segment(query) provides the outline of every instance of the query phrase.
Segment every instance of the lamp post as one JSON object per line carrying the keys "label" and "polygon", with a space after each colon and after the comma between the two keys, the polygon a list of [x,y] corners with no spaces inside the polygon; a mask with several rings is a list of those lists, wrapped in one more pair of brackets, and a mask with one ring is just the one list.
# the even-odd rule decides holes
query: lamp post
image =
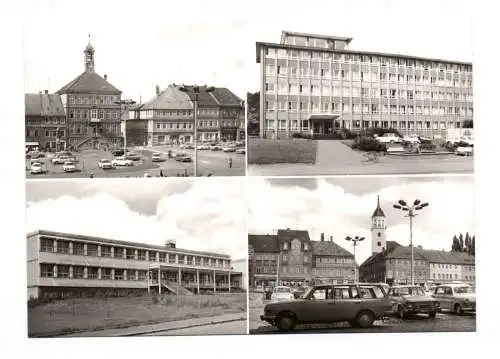
{"label": "lamp post", "polygon": [[413,218],[418,215],[416,212],[428,206],[430,203],[422,203],[419,199],[415,199],[412,205],[408,205],[407,202],[403,200],[399,200],[398,203],[393,205],[394,208],[401,210],[409,213],[404,217],[409,217],[410,221],[410,236],[411,258],[411,285],[414,285],[414,249],[412,240],[413,234]]}
{"label": "lamp post", "polygon": [[192,95],[194,104],[194,150],[193,158],[194,170],[194,177],[197,177],[197,135],[198,105],[199,94],[203,92],[208,93],[214,91],[215,89],[214,87],[200,86],[195,85],[193,86],[187,86],[183,85],[178,89],[181,91]]}
{"label": "lamp post", "polygon": [[349,241],[353,243],[353,247],[354,263],[354,280],[355,284],[357,280],[356,277],[356,261],[355,257],[356,251],[356,247],[358,244],[358,242],[364,241],[365,237],[354,236],[356,237],[352,238],[349,236],[348,236],[344,239],[347,241]]}
{"label": "lamp post", "polygon": [[[122,111],[124,106],[136,104],[136,101],[130,100],[119,100],[121,101],[116,101],[113,103],[121,105],[120,106],[120,119],[124,118],[123,117],[123,113]],[[126,159],[126,135],[127,137],[126,130],[126,122],[127,118],[123,119],[124,123],[124,147],[123,145],[124,151],[124,155]]]}

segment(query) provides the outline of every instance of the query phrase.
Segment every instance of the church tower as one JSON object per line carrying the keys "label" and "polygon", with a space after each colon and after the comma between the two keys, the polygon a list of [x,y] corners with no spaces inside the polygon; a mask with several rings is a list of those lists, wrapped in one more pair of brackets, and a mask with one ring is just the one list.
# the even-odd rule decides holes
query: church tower
{"label": "church tower", "polygon": [[372,223],[371,227],[372,239],[372,254],[379,253],[386,249],[386,228],[387,230],[386,222],[386,218],[384,213],[380,206],[380,199],[377,195],[377,206],[372,216]]}
{"label": "church tower", "polygon": [[88,72],[93,72],[95,71],[94,62],[94,55],[95,51],[93,47],[90,42],[90,34],[89,37],[89,42],[87,46],[84,51],[84,59],[85,71]]}

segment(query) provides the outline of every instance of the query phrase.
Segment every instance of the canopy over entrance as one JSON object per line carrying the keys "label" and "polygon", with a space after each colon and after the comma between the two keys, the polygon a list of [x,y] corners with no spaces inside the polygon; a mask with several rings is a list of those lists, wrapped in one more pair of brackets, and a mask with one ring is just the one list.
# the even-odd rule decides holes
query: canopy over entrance
{"label": "canopy over entrance", "polygon": [[329,134],[331,133],[340,126],[339,122],[337,121],[341,116],[338,114],[323,114],[319,115],[311,115],[309,118],[309,124],[313,134]]}

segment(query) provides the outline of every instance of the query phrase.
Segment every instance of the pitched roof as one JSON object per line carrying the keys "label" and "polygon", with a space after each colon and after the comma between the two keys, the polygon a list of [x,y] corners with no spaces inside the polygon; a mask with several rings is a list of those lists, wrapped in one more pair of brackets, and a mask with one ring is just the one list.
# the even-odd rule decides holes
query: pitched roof
{"label": "pitched roof", "polygon": [[375,217],[385,217],[385,213],[383,211],[380,206],[380,196],[377,196],[377,206],[372,216],[372,218]]}
{"label": "pitched roof", "polygon": [[[208,92],[207,92],[203,90],[207,88],[207,86],[198,86],[200,87],[200,91],[198,95],[198,104],[199,106],[208,107],[216,107],[220,106],[220,104],[217,99]],[[195,94],[190,91],[184,93],[194,102],[195,98]],[[186,85],[182,87],[188,87],[186,88],[191,89],[195,86],[190,85]],[[175,87],[179,89],[181,86],[172,85]]]}
{"label": "pitched roof", "polygon": [[106,80],[95,72],[93,71],[85,71],[73,80],[64,86],[57,92],[58,94],[71,93],[95,93],[118,94],[122,92],[112,85]]}
{"label": "pitched roof", "polygon": [[48,94],[42,93],[38,94],[30,93],[25,93],[25,115],[32,116],[65,116],[64,107],[60,95],[56,94]]}
{"label": "pitched roof", "polygon": [[276,235],[258,235],[248,234],[248,241],[249,245],[253,247],[254,252],[280,252],[277,237]]}
{"label": "pitched roof", "polygon": [[[396,247],[391,251],[387,254],[386,258],[391,259],[411,259],[411,247],[407,246],[399,246],[397,247]],[[427,258],[423,256],[420,249],[418,248],[414,248],[414,259],[419,260],[426,260]]]}
{"label": "pitched roof", "polygon": [[310,241],[310,239],[308,231],[304,230],[289,230],[291,229],[281,230],[281,229],[277,231],[278,242],[281,244],[285,242],[286,241],[290,241],[293,239],[297,238],[298,239],[302,241],[300,242],[306,241]]}
{"label": "pitched roof", "polygon": [[242,102],[242,100],[228,89],[226,88],[219,88],[219,87],[214,89],[214,91],[210,94],[223,106],[241,106]]}
{"label": "pitched roof", "polygon": [[365,266],[371,264],[372,262],[376,262],[382,259],[396,248],[401,246],[398,242],[392,241],[387,241],[386,244],[386,250],[382,252],[376,253],[373,254],[364,261],[360,266]]}
{"label": "pitched roof", "polygon": [[312,255],[319,255],[340,256],[352,256],[354,255],[339,245],[332,241],[311,241],[312,249]]}
{"label": "pitched roof", "polygon": [[165,90],[161,91],[159,95],[153,98],[147,102],[142,105],[141,110],[151,110],[155,109],[164,110],[192,110],[194,106],[190,98],[187,93],[180,91],[178,86],[173,85],[169,85]]}
{"label": "pitched roof", "polygon": [[434,250],[428,250],[418,249],[419,253],[421,253],[429,262],[433,263],[456,264],[475,264],[475,257],[470,255],[465,252],[453,252]]}

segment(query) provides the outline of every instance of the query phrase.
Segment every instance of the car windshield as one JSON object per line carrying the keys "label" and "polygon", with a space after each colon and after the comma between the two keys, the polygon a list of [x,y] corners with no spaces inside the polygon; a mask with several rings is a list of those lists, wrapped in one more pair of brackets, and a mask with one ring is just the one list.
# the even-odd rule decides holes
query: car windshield
{"label": "car windshield", "polygon": [[290,293],[291,291],[291,289],[287,287],[279,287],[275,288],[274,292],[277,293]]}
{"label": "car windshield", "polygon": [[454,290],[455,293],[460,294],[470,293],[474,293],[472,287],[468,286],[461,286],[459,287],[455,287]]}
{"label": "car windshield", "polygon": [[404,288],[399,288],[399,295],[402,296],[406,295],[417,296],[423,296],[424,294],[424,292],[422,288],[420,287],[402,287]]}

